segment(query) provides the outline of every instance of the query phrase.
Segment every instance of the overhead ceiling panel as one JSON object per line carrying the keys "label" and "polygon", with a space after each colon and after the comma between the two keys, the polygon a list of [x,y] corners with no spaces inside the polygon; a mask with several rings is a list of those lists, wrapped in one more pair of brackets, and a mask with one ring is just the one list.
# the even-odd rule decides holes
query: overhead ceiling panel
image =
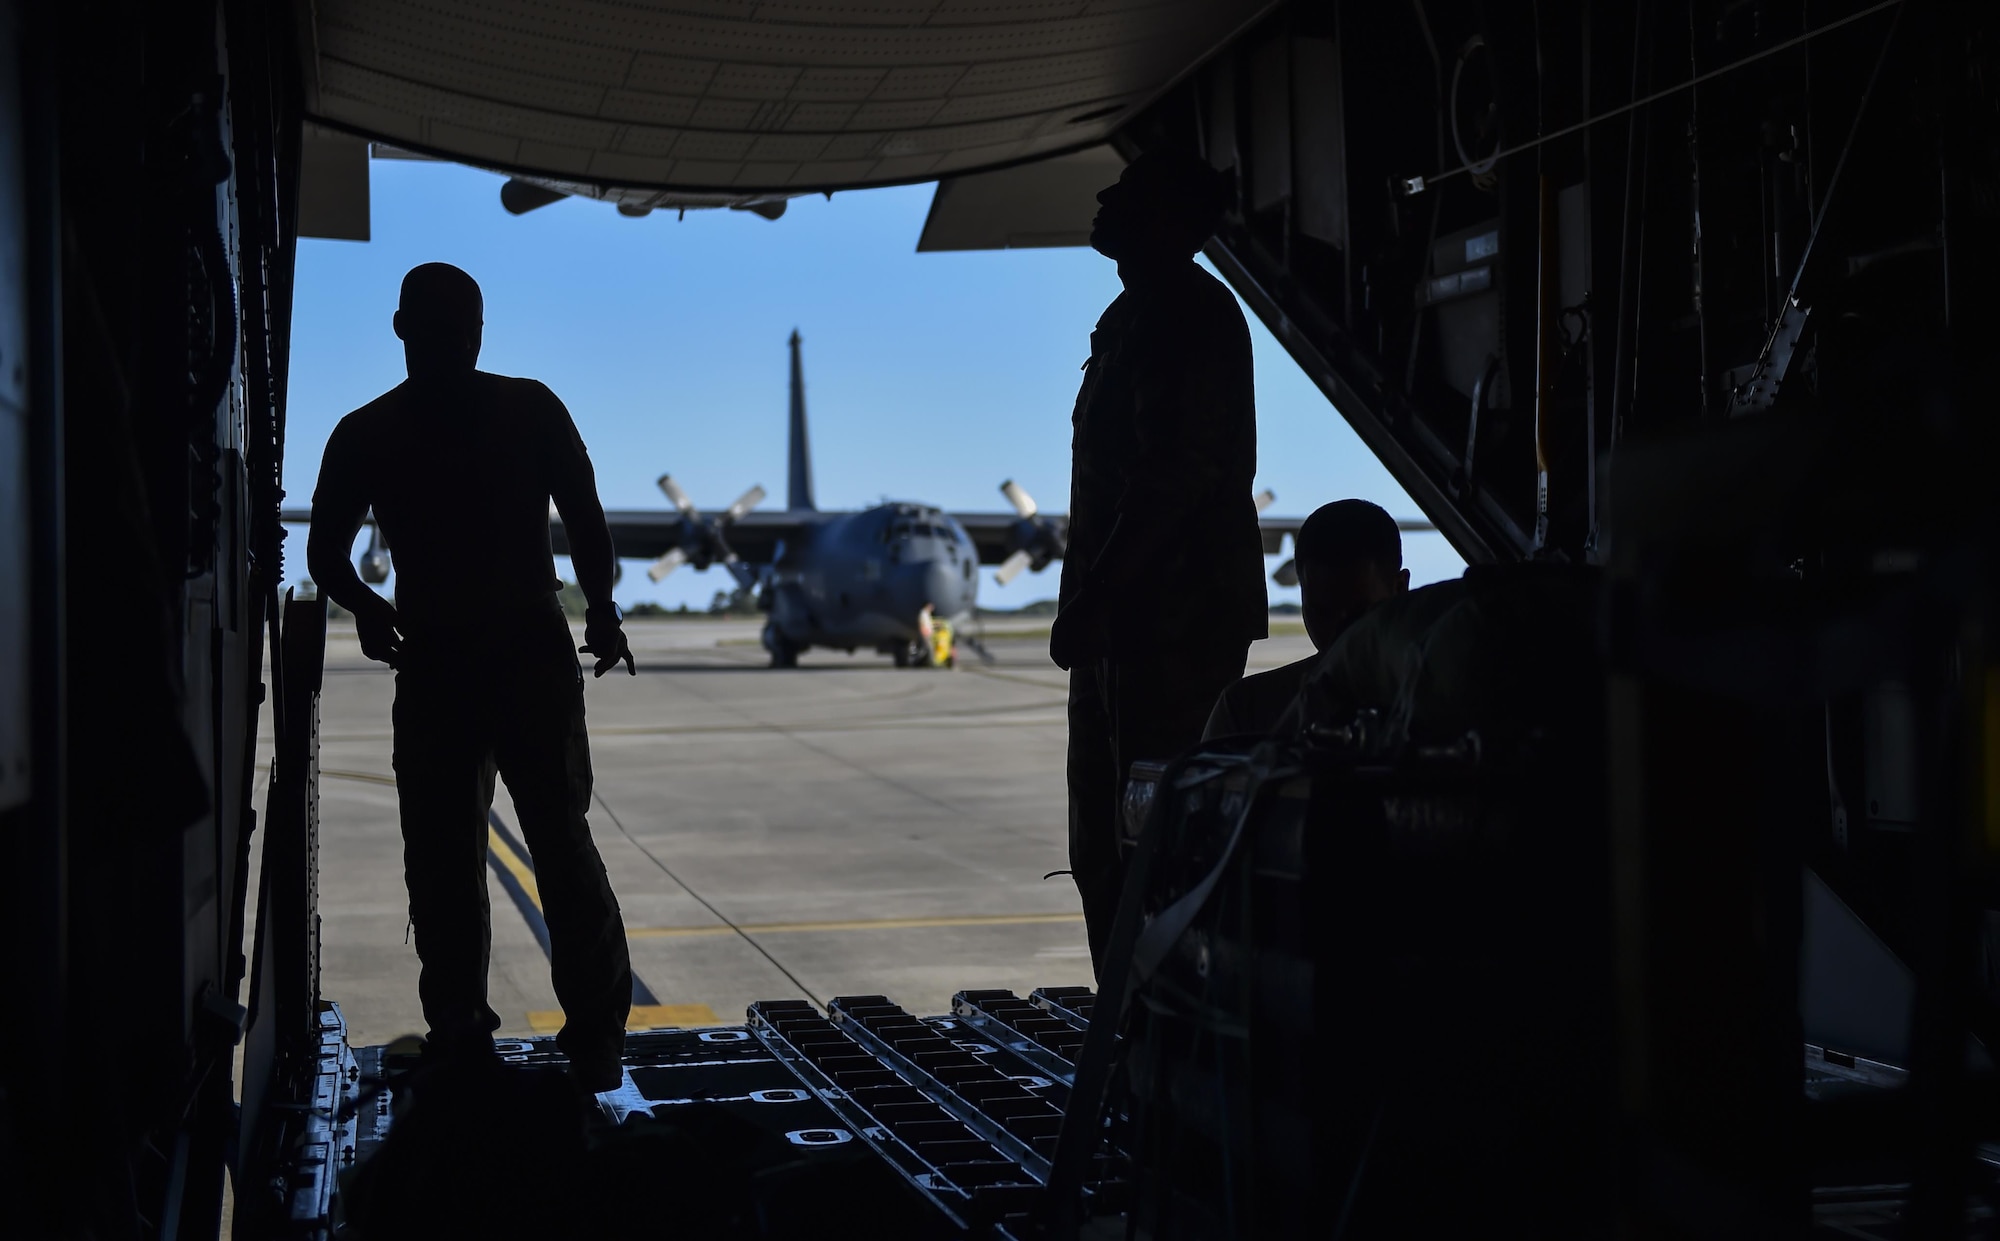
{"label": "overhead ceiling panel", "polygon": [[720,197],[854,187],[964,174],[1102,142],[1116,127],[1265,10],[1273,0],[458,0],[302,0],[309,110],[320,120],[413,149],[579,185],[715,192]]}

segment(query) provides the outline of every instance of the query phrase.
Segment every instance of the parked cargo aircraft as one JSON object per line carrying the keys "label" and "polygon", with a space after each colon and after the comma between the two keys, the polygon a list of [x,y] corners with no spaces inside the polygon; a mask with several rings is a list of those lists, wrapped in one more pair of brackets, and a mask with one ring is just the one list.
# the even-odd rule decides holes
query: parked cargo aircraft
{"label": "parked cargo aircraft", "polygon": [[[1066,522],[1061,516],[1041,513],[1026,492],[1010,481],[1001,487],[1015,507],[1012,513],[952,513],[918,502],[891,501],[860,511],[822,511],[815,504],[803,387],[801,339],[791,334],[787,507],[781,512],[754,512],[767,493],[756,485],[724,510],[702,512],[669,474],[657,480],[673,507],[665,511],[612,511],[607,515],[620,556],[651,559],[649,575],[657,582],[684,564],[699,571],[720,564],[769,616],[762,636],[774,667],[791,666],[808,647],[881,651],[904,663],[913,653],[923,612],[951,620],[970,615],[976,602],[979,564],[998,565],[1003,584],[1025,569],[1038,571],[1063,553]],[[559,554],[567,548],[559,519],[552,518],[552,541]]]}

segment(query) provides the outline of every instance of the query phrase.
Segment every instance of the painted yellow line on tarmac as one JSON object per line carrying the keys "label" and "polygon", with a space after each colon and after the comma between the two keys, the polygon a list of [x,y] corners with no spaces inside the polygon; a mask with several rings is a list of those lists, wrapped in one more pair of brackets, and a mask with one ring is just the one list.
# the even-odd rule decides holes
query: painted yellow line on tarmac
{"label": "painted yellow line on tarmac", "polygon": [[[947,928],[964,927],[1050,924],[1081,924],[1084,915],[1065,913],[1037,914],[985,915],[755,924],[741,924],[740,931],[751,934]],[[738,931],[726,925],[628,928],[627,939],[697,937],[734,935]]]}
{"label": "painted yellow line on tarmac", "polygon": [[[845,932],[870,930],[937,929],[962,927],[1083,923],[1081,913],[1037,913],[801,922],[741,925],[741,932],[752,934],[775,934],[801,932]],[[533,872],[490,826],[489,846],[540,909],[541,903]],[[738,934],[737,929],[721,924],[694,926],[627,928],[628,939],[728,936]],[[394,786],[395,778],[372,773],[322,769],[320,775]]]}
{"label": "painted yellow line on tarmac", "polygon": [[[659,1028],[712,1026],[724,1024],[719,1015],[707,1004],[683,1004],[632,1005],[626,1025],[628,1032]],[[559,1032],[565,1022],[565,1014],[560,1010],[538,1010],[527,1013],[528,1022],[534,1034],[551,1034]]]}
{"label": "painted yellow line on tarmac", "polygon": [[[514,878],[538,911],[544,911],[534,871],[507,843],[497,830],[489,824],[488,839],[490,852]],[[318,772],[321,776],[382,784],[393,787],[397,783],[394,777],[374,773],[327,769]]]}
{"label": "painted yellow line on tarmac", "polygon": [[506,842],[496,829],[489,825],[489,848],[492,853],[515,879],[539,912],[543,909],[534,871],[524,862]]}
{"label": "painted yellow line on tarmac", "polygon": [[[639,1030],[675,1026],[711,1026],[722,1022],[709,1005],[641,1003],[631,1006],[627,1029]],[[512,846],[497,826],[489,823],[488,840],[490,854],[510,875],[539,915],[545,913],[534,869]],[[527,1014],[530,1027],[537,1035],[560,1031],[565,1015],[559,1010],[536,1010]],[[319,775],[394,786],[395,778],[375,773],[322,769]],[[633,980],[635,993],[648,1001],[655,997],[636,975]],[[530,919],[531,927],[539,937],[546,937],[546,928],[533,926],[539,919]]]}

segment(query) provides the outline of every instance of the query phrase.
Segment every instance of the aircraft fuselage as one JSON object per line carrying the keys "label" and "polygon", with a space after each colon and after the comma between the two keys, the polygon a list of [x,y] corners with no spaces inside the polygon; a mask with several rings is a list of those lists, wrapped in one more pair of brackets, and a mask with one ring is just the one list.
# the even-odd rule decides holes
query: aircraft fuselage
{"label": "aircraft fuselage", "polygon": [[971,538],[950,515],[927,505],[893,502],[858,512],[817,514],[805,528],[800,547],[785,546],[774,560],[764,596],[770,612],[764,642],[779,659],[810,647],[894,651],[918,639],[920,618],[927,605],[935,618],[954,619],[971,614],[976,601],[978,553]]}

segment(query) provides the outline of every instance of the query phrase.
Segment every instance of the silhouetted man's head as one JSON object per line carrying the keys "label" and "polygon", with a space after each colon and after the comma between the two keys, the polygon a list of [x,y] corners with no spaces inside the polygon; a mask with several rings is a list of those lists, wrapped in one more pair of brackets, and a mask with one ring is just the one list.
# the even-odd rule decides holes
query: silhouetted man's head
{"label": "silhouetted man's head", "polygon": [[405,342],[406,360],[411,376],[439,376],[471,371],[476,365],[482,342],[483,300],[478,284],[463,270],[446,263],[428,263],[413,268],[402,281],[399,306],[392,322],[397,336]]}
{"label": "silhouetted man's head", "polygon": [[1143,155],[1127,167],[1117,182],[1098,193],[1099,208],[1090,238],[1091,247],[1117,262],[1187,260],[1202,248],[1218,227],[1226,204],[1229,185],[1227,177],[1194,155],[1172,152]]}
{"label": "silhouetted man's head", "polygon": [[1379,506],[1361,499],[1346,499],[1322,506],[1309,516],[1296,534],[1294,561],[1301,589],[1303,622],[1316,649],[1325,649],[1360,614],[1376,604],[1407,592],[1410,572],[1402,566],[1400,532],[1394,519]]}

